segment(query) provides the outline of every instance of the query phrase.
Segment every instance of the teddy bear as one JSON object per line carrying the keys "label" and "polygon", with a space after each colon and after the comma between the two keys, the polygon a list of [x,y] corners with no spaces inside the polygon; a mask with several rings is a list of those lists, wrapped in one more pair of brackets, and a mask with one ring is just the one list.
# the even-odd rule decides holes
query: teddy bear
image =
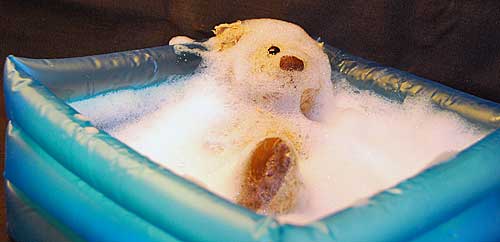
{"label": "teddy bear", "polygon": [[[281,117],[283,113],[298,113],[312,122],[321,122],[322,107],[321,100],[332,91],[331,70],[328,57],[323,51],[323,44],[314,40],[300,27],[294,24],[274,19],[254,19],[217,25],[213,31],[215,35],[202,44],[211,52],[228,63],[228,73],[232,92],[240,99],[254,106],[268,117]],[[240,186],[236,202],[242,206],[262,214],[281,214],[289,212],[296,206],[301,183],[298,163],[301,159],[301,137],[289,129],[281,122],[268,122],[269,135],[258,142],[248,155],[241,173]],[[171,38],[170,45],[191,43],[192,39],[182,36]]]}

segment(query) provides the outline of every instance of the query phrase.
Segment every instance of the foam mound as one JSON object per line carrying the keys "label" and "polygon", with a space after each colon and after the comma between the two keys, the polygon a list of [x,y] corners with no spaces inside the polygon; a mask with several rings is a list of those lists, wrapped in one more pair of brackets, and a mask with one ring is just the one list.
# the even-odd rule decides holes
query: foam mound
{"label": "foam mound", "polygon": [[[280,221],[298,224],[306,223],[353,205],[416,174],[435,163],[444,161],[486,135],[490,131],[475,127],[456,114],[436,108],[426,100],[408,98],[401,103],[388,100],[372,92],[355,89],[340,73],[331,73],[328,58],[322,51],[322,45],[311,38],[298,26],[278,20],[260,19],[221,25],[215,29],[216,36],[205,43],[209,50],[201,53],[204,61],[198,72],[172,84],[168,82],[139,90],[123,90],[72,103],[73,107],[92,120],[95,125],[156,162],[230,200],[235,201],[238,195],[240,178],[247,158],[258,143],[269,137],[285,137],[297,151],[297,168],[301,183],[296,206],[286,214],[276,215]],[[314,119],[301,112],[301,98],[307,89],[318,91],[314,106]],[[283,56],[293,56],[301,60],[303,64],[280,68]],[[188,38],[176,38],[177,42],[188,41]]]}

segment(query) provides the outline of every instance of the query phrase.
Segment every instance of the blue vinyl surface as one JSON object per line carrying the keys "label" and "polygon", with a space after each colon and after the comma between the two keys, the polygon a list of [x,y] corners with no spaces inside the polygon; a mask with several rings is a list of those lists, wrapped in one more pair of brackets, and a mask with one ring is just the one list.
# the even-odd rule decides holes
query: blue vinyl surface
{"label": "blue vinyl surface", "polygon": [[[16,207],[36,207],[37,219],[23,229],[8,230],[14,238],[37,238],[36,221],[40,221],[40,229],[50,225],[51,230],[61,229],[60,233],[53,232],[54,239],[64,237],[90,241],[301,241],[471,241],[495,241],[500,239],[500,154],[500,105],[452,89],[398,70],[381,66],[330,47],[326,47],[333,70],[345,74],[353,85],[361,89],[369,89],[393,99],[400,100],[411,94],[428,98],[443,109],[456,112],[474,123],[496,130],[449,161],[433,167],[397,185],[400,195],[385,191],[372,197],[366,205],[349,208],[304,226],[281,224],[272,218],[260,215],[227,201],[157,165],[104,132],[95,129],[90,122],[80,119],[76,111],[67,105],[66,101],[88,98],[104,92],[125,88],[139,88],[193,73],[200,63],[200,57],[188,51],[178,53],[170,46],[153,48],[95,56],[64,59],[31,59],[9,56],[5,63],[4,87],[7,114],[10,120],[7,136],[6,178],[13,194],[21,194],[26,199],[12,199],[7,209],[16,212],[8,218],[10,228],[20,228],[27,221]],[[33,212],[26,212],[25,216],[32,216]]]}

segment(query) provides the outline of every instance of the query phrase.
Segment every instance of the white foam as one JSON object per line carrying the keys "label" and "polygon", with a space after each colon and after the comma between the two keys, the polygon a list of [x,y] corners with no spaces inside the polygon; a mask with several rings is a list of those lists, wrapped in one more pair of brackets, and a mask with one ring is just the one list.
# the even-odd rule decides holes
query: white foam
{"label": "white foam", "polygon": [[[302,200],[297,210],[281,217],[281,221],[300,224],[308,222],[344,208],[416,174],[433,162],[444,153],[449,154],[462,150],[486,134],[475,128],[454,114],[434,109],[430,104],[422,100],[409,100],[402,105],[390,102],[368,92],[355,93],[347,87],[337,88],[335,95],[328,102],[332,104],[326,122],[320,125],[299,115],[285,114],[273,116],[254,107],[232,100],[223,87],[218,87],[203,76],[196,76],[186,82],[193,85],[160,86],[155,89],[166,91],[147,96],[151,99],[142,105],[160,106],[155,112],[149,112],[116,127],[110,126],[109,133],[153,160],[180,174],[196,180],[214,192],[231,200],[235,198],[237,185],[234,181],[246,156],[256,143],[273,132],[267,128],[281,126],[304,137],[305,159],[299,162],[299,168],[304,185],[300,195]],[[123,91],[71,104],[97,124],[137,111],[132,96],[142,96],[151,93],[151,89],[133,92]]]}
{"label": "white foam", "polygon": [[[274,25],[266,28],[255,27],[258,36],[249,37],[229,51],[207,53],[200,72],[175,84],[165,84],[136,91],[125,90],[70,104],[96,125],[158,163],[204,186],[208,189],[232,201],[237,194],[238,178],[246,158],[255,145],[265,137],[274,136],[294,137],[300,153],[299,170],[304,185],[299,193],[299,206],[291,213],[279,217],[280,221],[298,224],[306,223],[352,205],[369,202],[368,197],[382,190],[393,187],[399,182],[417,174],[428,166],[448,158],[483,137],[488,132],[476,128],[455,114],[436,109],[425,100],[407,98],[403,104],[392,102],[368,91],[358,91],[336,74],[335,85],[325,84],[325,76],[330,82],[330,71],[325,69],[325,55],[312,39],[302,40],[305,34],[292,27],[274,39],[264,34],[271,29],[275,32],[280,30]],[[298,55],[306,61],[305,75],[299,74],[292,77],[304,81],[298,89],[291,86],[275,85],[283,76],[269,72],[256,74],[246,65],[256,65],[247,59],[270,44],[279,46],[284,41],[283,53]],[[323,96],[324,108],[322,122],[314,122],[304,117],[297,107],[301,91],[310,85],[318,85],[330,94]],[[257,97],[275,92],[282,93],[273,101],[254,101]],[[396,189],[392,193],[399,196],[401,191]]]}
{"label": "white foam", "polygon": [[[326,119],[328,124],[314,130],[311,154],[310,158],[300,163],[300,167],[306,189],[302,192],[302,197],[307,198],[306,202],[293,213],[283,216],[282,221],[294,222],[310,222],[312,218],[318,218],[347,207],[382,190],[389,188],[402,181],[417,174],[440,159],[449,159],[456,153],[483,137],[486,133],[467,123],[456,114],[436,109],[424,100],[408,99],[402,104],[394,103],[367,92],[356,93],[348,89],[338,90],[329,107],[330,113]],[[401,191],[392,190],[396,195]]]}

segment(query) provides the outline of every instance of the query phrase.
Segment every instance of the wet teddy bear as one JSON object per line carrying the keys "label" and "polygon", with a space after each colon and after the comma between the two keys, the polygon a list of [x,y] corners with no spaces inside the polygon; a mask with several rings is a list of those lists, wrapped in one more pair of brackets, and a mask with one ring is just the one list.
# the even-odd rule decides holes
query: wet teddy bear
{"label": "wet teddy bear", "polygon": [[[209,50],[223,58],[226,63],[231,63],[229,72],[232,90],[244,100],[254,105],[264,112],[270,114],[284,112],[300,112],[306,118],[314,122],[321,120],[321,98],[332,90],[332,84],[330,80],[331,71],[328,57],[323,51],[323,45],[314,40],[299,26],[284,21],[269,19],[253,19],[227,24],[222,24],[215,27],[214,32],[215,36],[203,43]],[[295,206],[300,185],[300,175],[298,169],[300,142],[300,138],[290,132],[281,125],[275,125],[268,128],[279,130],[259,141],[250,153],[243,169],[240,190],[236,200],[238,204],[258,212],[266,214],[279,214],[288,212]],[[192,42],[188,37],[178,36],[169,41],[171,45]]]}

